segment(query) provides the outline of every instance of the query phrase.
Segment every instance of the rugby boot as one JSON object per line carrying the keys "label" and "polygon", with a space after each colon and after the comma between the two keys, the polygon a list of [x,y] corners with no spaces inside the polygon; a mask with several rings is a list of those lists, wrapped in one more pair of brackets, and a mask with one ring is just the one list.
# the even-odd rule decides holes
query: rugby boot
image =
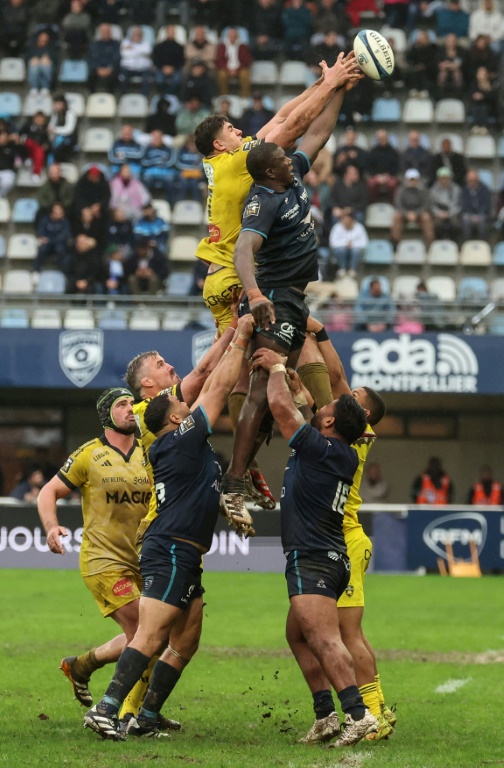
{"label": "rugby boot", "polygon": [[126,734],[129,736],[148,738],[171,738],[171,734],[164,731],[160,730],[158,720],[153,718],[148,720],[137,716],[138,717],[131,717],[127,725]]}
{"label": "rugby boot", "polygon": [[241,478],[231,477],[225,475],[222,482],[222,491],[220,499],[220,510],[226,518],[229,525],[233,526],[238,533],[242,533],[247,537],[256,535],[252,526],[253,520],[245,504],[245,481]]}
{"label": "rugby boot", "polygon": [[346,746],[352,746],[369,734],[378,730],[378,721],[366,708],[364,716],[361,720],[354,720],[350,714],[346,715],[345,720],[342,726],[340,737],[334,742],[328,745],[331,748]]}
{"label": "rugby boot", "polygon": [[276,507],[276,502],[255,459],[251,464],[245,476],[245,488],[247,497],[257,505],[266,510],[274,510]]}
{"label": "rugby boot", "polygon": [[395,704],[390,708],[384,704],[382,707],[382,715],[393,728],[397,722],[397,717],[395,713]]}
{"label": "rugby boot", "polygon": [[378,730],[367,734],[364,738],[370,741],[375,741],[387,739],[393,732],[393,727],[382,714],[378,719]]}
{"label": "rugby boot", "polygon": [[88,687],[89,682],[89,678],[85,678],[77,675],[72,669],[77,658],[76,656],[63,658],[60,665],[60,667],[64,674],[69,680],[72,686],[75,698],[84,706],[91,707],[93,703],[93,699]]}
{"label": "rugby boot", "polygon": [[102,714],[98,711],[97,704],[88,711],[84,717],[84,727],[89,728],[100,735],[105,739],[109,740],[122,741],[126,740],[125,734],[119,731],[119,721],[117,715],[112,715]]}
{"label": "rugby boot", "polygon": [[170,730],[179,731],[182,727],[180,722],[174,719],[166,718],[160,713],[158,716],[157,726],[160,731],[166,731]]}
{"label": "rugby boot", "polygon": [[308,732],[299,742],[303,744],[311,744],[329,741],[340,733],[340,723],[338,714],[336,712],[332,712],[331,714],[324,718],[316,720]]}

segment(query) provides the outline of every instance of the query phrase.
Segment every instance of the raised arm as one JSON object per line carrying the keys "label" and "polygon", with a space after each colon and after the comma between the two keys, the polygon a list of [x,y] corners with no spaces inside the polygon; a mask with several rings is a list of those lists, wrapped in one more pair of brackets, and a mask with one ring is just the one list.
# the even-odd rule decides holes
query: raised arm
{"label": "raised arm", "polygon": [[315,335],[313,341],[318,344],[318,347],[326,364],[329,374],[331,389],[334,399],[338,399],[343,394],[351,394],[351,389],[348,383],[342,363],[339,356],[325,330],[324,325],[310,315],[308,321],[307,330]]}
{"label": "raised arm", "polygon": [[257,325],[268,330],[270,324],[275,322],[274,308],[272,302],[262,295],[256,281],[255,274],[255,263],[254,258],[261,246],[264,239],[260,233],[249,230],[245,230],[240,233],[235,249],[234,256],[235,268],[248,297],[250,310]]}
{"label": "raised arm", "polygon": [[61,543],[60,536],[64,536],[68,535],[67,529],[59,525],[56,503],[59,499],[67,497],[72,491],[56,474],[41,490],[37,498],[38,513],[46,534],[47,543],[51,552],[62,555],[64,554],[64,549]]}

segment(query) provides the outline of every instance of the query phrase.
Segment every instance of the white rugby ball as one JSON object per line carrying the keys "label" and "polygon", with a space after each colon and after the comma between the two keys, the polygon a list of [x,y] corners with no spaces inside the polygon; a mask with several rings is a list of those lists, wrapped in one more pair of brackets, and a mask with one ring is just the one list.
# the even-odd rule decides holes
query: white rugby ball
{"label": "white rugby ball", "polygon": [[361,30],[357,35],[354,40],[353,48],[359,68],[363,71],[364,74],[375,80],[384,80],[391,76],[393,72],[395,64],[394,54],[387,40],[380,34],[376,30]]}

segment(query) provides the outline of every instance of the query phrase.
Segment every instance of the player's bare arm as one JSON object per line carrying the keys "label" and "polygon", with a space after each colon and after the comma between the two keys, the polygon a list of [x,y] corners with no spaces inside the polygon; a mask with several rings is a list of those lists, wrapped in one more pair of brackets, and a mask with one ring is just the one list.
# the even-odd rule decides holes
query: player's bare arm
{"label": "player's bare arm", "polygon": [[268,330],[271,324],[276,321],[273,303],[263,295],[257,285],[255,274],[255,264],[254,257],[261,247],[264,238],[258,233],[246,230],[240,233],[235,249],[234,256],[235,267],[240,280],[248,297],[250,311],[257,326]]}
{"label": "player's bare arm", "polygon": [[267,388],[268,403],[273,416],[286,440],[290,440],[297,431],[306,421],[294,403],[287,379],[285,366],[282,361],[286,358],[271,350],[262,347],[254,355],[254,367],[262,368],[269,373]]}
{"label": "player's bare arm", "polygon": [[[322,340],[317,340],[319,350],[322,355],[329,372],[331,389],[334,399],[338,398],[343,394],[351,394],[351,389],[348,383],[342,362],[334,346],[329,338]],[[307,332],[317,335],[325,330],[323,324],[310,315],[307,325]],[[324,336],[328,334],[321,334]]]}
{"label": "player's bare arm", "polygon": [[59,499],[66,498],[72,491],[63,482],[63,481],[55,475],[41,490],[37,499],[38,513],[46,534],[47,544],[51,552],[57,554],[64,555],[64,549],[60,537],[69,535],[67,529],[59,524],[56,507],[56,503]]}
{"label": "player's bare arm", "polygon": [[313,415],[313,409],[314,401],[308,390],[303,384],[297,372],[292,368],[287,368],[287,381],[294,403],[302,415],[305,421],[309,422]]}

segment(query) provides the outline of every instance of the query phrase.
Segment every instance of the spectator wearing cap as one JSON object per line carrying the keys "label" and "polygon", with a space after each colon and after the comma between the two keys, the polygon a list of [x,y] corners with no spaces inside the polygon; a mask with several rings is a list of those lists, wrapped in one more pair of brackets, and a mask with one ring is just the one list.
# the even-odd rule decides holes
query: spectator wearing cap
{"label": "spectator wearing cap", "polygon": [[151,193],[161,192],[166,199],[173,205],[174,200],[174,184],[176,177],[176,172],[174,167],[176,158],[176,153],[169,139],[164,139],[163,134],[158,130],[151,132],[150,141],[145,150],[142,160],[142,172],[141,177],[143,182]]}
{"label": "spectator wearing cap", "polygon": [[184,47],[175,39],[176,31],[176,26],[171,24],[166,26],[166,36],[164,40],[156,44],[153,49],[152,58],[153,63],[156,70],[156,82],[162,92],[172,94],[178,95],[182,77],[182,71],[185,62]]}
{"label": "spectator wearing cap", "polygon": [[211,106],[212,100],[217,93],[217,84],[214,75],[208,69],[203,60],[196,58],[191,63],[188,72],[183,78],[180,90],[180,98],[182,102],[187,103],[192,97],[197,96],[202,104],[209,107]]}
{"label": "spectator wearing cap", "polygon": [[183,145],[177,149],[175,167],[177,173],[176,188],[176,194],[177,200],[182,199],[187,199],[197,201],[201,201],[202,197],[202,190],[206,187],[202,161],[202,156],[197,149],[194,140],[194,135],[190,134],[187,138]]}
{"label": "spectator wearing cap", "polygon": [[148,96],[154,75],[152,64],[152,47],[149,41],[143,39],[143,31],[141,27],[135,27],[131,30],[130,37],[124,38],[120,45],[120,66],[118,79],[122,96],[130,89],[131,82],[134,77],[139,78],[141,82],[141,91],[143,95]]}
{"label": "spectator wearing cap", "polygon": [[466,170],[466,165],[464,157],[459,153],[453,150],[451,139],[447,137],[442,140],[441,144],[440,151],[433,156],[430,173],[430,182],[433,183],[436,178],[437,170],[442,167],[449,168],[452,174],[453,181],[461,187],[464,182]]}
{"label": "spectator wearing cap", "polygon": [[491,193],[487,186],[481,182],[477,171],[471,168],[466,175],[466,182],[462,189],[462,236],[463,240],[467,240],[474,236],[478,239],[483,240],[488,240],[490,218],[491,214]]}
{"label": "spectator wearing cap", "polygon": [[211,113],[206,105],[202,103],[198,96],[194,95],[185,102],[183,106],[178,112],[176,118],[176,125],[177,133],[182,134],[194,134],[196,127]]}
{"label": "spectator wearing cap", "polygon": [[130,220],[135,221],[140,217],[142,206],[148,202],[150,198],[150,194],[141,181],[134,177],[128,164],[124,164],[121,168],[118,174],[114,176],[110,183],[111,198],[110,201],[110,207],[114,208],[119,207],[123,208],[126,216]]}
{"label": "spectator wearing cap", "polygon": [[47,176],[47,181],[38,188],[37,193],[37,198],[39,205],[38,216],[48,214],[54,202],[60,202],[63,206],[67,214],[69,212],[73,202],[74,194],[74,185],[70,184],[61,174],[61,166],[57,163],[53,163],[48,167]]}
{"label": "spectator wearing cap", "polygon": [[141,163],[145,150],[134,137],[134,132],[133,127],[129,124],[124,124],[121,128],[120,136],[114,142],[108,153],[108,160],[111,166],[111,174],[117,173],[122,165],[128,163],[133,174],[137,176],[141,175],[142,167]]}
{"label": "spectator wearing cap", "polygon": [[370,151],[367,157],[366,169],[369,176],[368,181],[369,196],[370,202],[376,202],[378,196],[384,197],[391,202],[399,182],[397,177],[399,172],[399,152],[390,144],[387,131],[381,129],[376,132],[376,143]]}
{"label": "spectator wearing cap", "polygon": [[154,295],[163,289],[164,282],[169,274],[168,258],[157,248],[151,245],[148,237],[142,237],[137,241],[134,252],[127,260],[125,264],[125,272],[127,277],[130,293],[134,295]]}
{"label": "spectator wearing cap", "polygon": [[191,62],[195,59],[203,61],[206,66],[208,71],[212,71],[215,67],[216,44],[208,40],[207,34],[204,26],[199,25],[193,28],[191,37],[186,44],[185,49],[185,68],[189,71]]}
{"label": "spectator wearing cap", "polygon": [[250,68],[252,61],[250,50],[248,45],[240,42],[237,28],[231,27],[227,32],[225,40],[218,45],[216,56],[216,65],[219,91],[220,95],[229,93],[229,87],[230,79],[234,78],[238,78],[239,82],[239,90],[240,96],[246,98],[250,96]]}
{"label": "spectator wearing cap", "polygon": [[113,94],[117,86],[117,81],[120,59],[120,43],[112,38],[112,31],[109,24],[104,23],[99,26],[97,39],[92,41],[89,47],[87,60],[89,73],[88,85],[91,93],[99,89]]}
{"label": "spectator wearing cap", "polygon": [[259,90],[252,93],[252,103],[244,112],[240,120],[240,125],[244,136],[255,136],[259,130],[265,126],[274,116],[274,112],[268,109],[264,106],[263,95]]}
{"label": "spectator wearing cap", "polygon": [[433,220],[436,239],[446,239],[457,241],[460,234],[460,220],[462,195],[460,186],[453,182],[451,169],[443,166],[437,169],[436,180],[429,193],[429,205]]}
{"label": "spectator wearing cap", "polygon": [[401,240],[404,223],[420,225],[426,246],[430,245],[433,239],[433,233],[432,218],[428,209],[428,193],[421,183],[418,169],[412,168],[407,170],[404,176],[404,181],[398,188],[395,195],[394,203],[395,209],[392,226],[391,235],[393,242],[397,244]]}
{"label": "spectator wearing cap", "polygon": [[[363,253],[369,242],[366,230],[362,224],[356,221],[353,210],[349,208],[343,211],[340,221],[333,226],[329,234],[330,257],[329,264],[331,271],[338,267],[338,276],[348,275],[355,278],[359,268]],[[334,279],[334,273],[324,276],[325,281]]]}
{"label": "spectator wearing cap", "polygon": [[124,294],[128,294],[128,286],[125,268],[125,256],[120,244],[112,243],[106,247],[104,256],[105,260],[106,279],[104,284],[105,292],[110,295]]}
{"label": "spectator wearing cap", "polygon": [[415,130],[409,132],[408,137],[408,144],[400,155],[400,172],[404,174],[409,169],[417,169],[422,179],[428,179],[432,157],[430,151],[423,147],[420,140],[420,134]]}
{"label": "spectator wearing cap", "polygon": [[251,36],[251,42],[250,46],[252,55],[255,60],[270,60],[276,57],[279,53],[281,49],[282,28],[281,15],[281,6],[277,0],[254,0],[249,27],[249,31]]}
{"label": "spectator wearing cap", "polygon": [[134,226],[134,234],[137,239],[147,238],[151,246],[157,247],[162,253],[167,253],[170,228],[170,224],[160,217],[157,213],[152,202],[148,202],[142,208],[142,215],[136,222]]}

